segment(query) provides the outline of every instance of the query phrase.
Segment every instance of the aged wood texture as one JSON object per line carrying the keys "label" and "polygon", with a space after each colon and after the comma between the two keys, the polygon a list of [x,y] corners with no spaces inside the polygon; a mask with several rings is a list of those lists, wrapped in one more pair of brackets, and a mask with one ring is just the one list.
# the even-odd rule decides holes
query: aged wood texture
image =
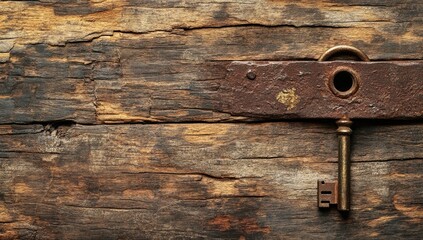
{"label": "aged wood texture", "polygon": [[297,238],[330,239],[347,237],[358,238],[372,237],[379,238],[400,237],[417,240],[423,233],[423,189],[421,174],[423,159],[423,129],[423,124],[391,125],[356,125],[353,143],[352,186],[353,195],[352,214],[348,220],[343,220],[337,211],[319,211],[316,206],[316,179],[332,179],[336,177],[336,124],[292,123],[226,124],[187,124],[94,126],[68,125],[55,126],[47,125],[3,125],[0,138],[1,176],[1,233],[3,238],[61,239],[184,238],[206,239]]}
{"label": "aged wood texture", "polygon": [[1,1],[0,6],[0,48],[2,62],[0,66],[1,91],[0,106],[0,123],[26,123],[44,121],[69,120],[81,123],[128,122],[150,122],[225,121],[242,120],[246,118],[219,111],[216,105],[220,99],[215,93],[226,73],[225,63],[229,60],[272,60],[295,59],[315,60],[327,49],[338,44],[348,44],[358,47],[368,54],[372,60],[407,59],[423,59],[423,53],[423,3],[419,1],[327,1],[318,4],[314,1],[188,1],[115,1]]}
{"label": "aged wood texture", "polygon": [[[339,44],[352,45],[361,49],[373,60],[423,60],[423,3],[419,0],[330,0],[326,1],[232,0],[187,1],[183,0],[47,0],[17,1],[7,0],[0,2],[0,239],[276,239],[295,239],[394,238],[421,239],[423,234],[423,192],[422,177],[423,155],[423,126],[421,122],[373,122],[356,124],[353,137],[352,189],[354,194],[350,219],[345,220],[335,211],[318,211],[316,200],[316,179],[334,179],[336,175],[336,126],[323,121],[318,123],[302,122],[239,123],[257,120],[248,116],[233,115],[218,108],[221,101],[218,90],[227,73],[227,66],[234,60],[316,60],[327,49]],[[274,121],[270,115],[259,121]]]}

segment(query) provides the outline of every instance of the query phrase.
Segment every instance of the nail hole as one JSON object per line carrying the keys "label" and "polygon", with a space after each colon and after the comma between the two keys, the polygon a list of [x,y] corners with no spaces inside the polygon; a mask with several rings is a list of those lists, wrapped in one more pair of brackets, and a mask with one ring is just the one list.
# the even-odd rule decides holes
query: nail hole
{"label": "nail hole", "polygon": [[325,184],[325,182],[323,181],[321,181],[321,184]]}
{"label": "nail hole", "polygon": [[250,81],[251,80],[255,80],[256,76],[256,74],[250,70],[249,72],[248,70],[247,77]]}
{"label": "nail hole", "polygon": [[353,76],[350,72],[345,71],[341,71],[337,73],[336,73],[333,80],[335,89],[336,89],[341,92],[346,92],[350,90],[353,86],[354,77]]}
{"label": "nail hole", "polygon": [[321,194],[332,194],[332,191],[321,191]]}
{"label": "nail hole", "polygon": [[330,203],[330,201],[325,200],[321,200],[321,203]]}

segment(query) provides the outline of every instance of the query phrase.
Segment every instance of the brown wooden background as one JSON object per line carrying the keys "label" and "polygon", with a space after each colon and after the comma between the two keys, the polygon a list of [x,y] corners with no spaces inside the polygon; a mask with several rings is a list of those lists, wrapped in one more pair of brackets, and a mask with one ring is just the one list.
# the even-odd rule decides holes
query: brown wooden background
{"label": "brown wooden background", "polygon": [[419,0],[284,1],[272,0],[191,0],[51,0],[15,1],[7,0],[0,3],[0,239],[313,239],[375,238],[380,239],[423,239],[423,125],[420,120],[404,122],[359,121],[354,125],[352,176],[353,203],[350,218],[344,221],[336,210],[319,211],[316,206],[316,179],[335,179],[337,172],[337,145],[334,121],[276,121],[270,118],[259,121],[218,111],[215,107],[220,99],[216,92],[226,73],[226,64],[233,60],[315,60],[327,49],[341,43],[361,48],[373,60],[403,60],[423,59],[423,2]]}

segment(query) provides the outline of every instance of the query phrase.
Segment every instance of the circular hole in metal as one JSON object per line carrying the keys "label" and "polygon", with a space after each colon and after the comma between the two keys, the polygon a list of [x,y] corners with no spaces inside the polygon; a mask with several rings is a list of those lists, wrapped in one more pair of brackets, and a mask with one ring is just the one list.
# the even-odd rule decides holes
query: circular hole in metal
{"label": "circular hole in metal", "polygon": [[358,84],[358,80],[357,76],[353,71],[346,68],[342,68],[337,71],[333,74],[329,84],[330,88],[335,95],[342,98],[346,98],[352,95],[357,91],[359,86]]}
{"label": "circular hole in metal", "polygon": [[335,89],[339,91],[340,92],[346,92],[350,90],[353,86],[354,77],[353,76],[350,72],[344,71],[340,71],[334,75],[334,77],[333,81]]}

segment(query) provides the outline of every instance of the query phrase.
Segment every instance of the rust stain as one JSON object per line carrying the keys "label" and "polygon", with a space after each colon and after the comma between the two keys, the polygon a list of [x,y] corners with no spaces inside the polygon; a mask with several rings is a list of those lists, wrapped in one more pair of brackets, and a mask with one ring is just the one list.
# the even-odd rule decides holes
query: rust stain
{"label": "rust stain", "polygon": [[0,234],[0,239],[11,239],[9,240],[15,239],[19,239],[19,233],[16,231],[7,230],[1,233]]}
{"label": "rust stain", "polygon": [[210,226],[211,225],[215,225],[214,226],[221,231],[226,231],[230,229],[231,227],[231,217],[229,216],[219,216],[209,221]]}
{"label": "rust stain", "polygon": [[270,227],[264,226],[266,227],[263,227],[259,226],[256,219],[252,218],[245,218],[247,219],[243,219],[240,221],[240,225],[243,226],[244,231],[249,234],[254,233],[262,233],[266,234],[270,233]]}
{"label": "rust stain", "polygon": [[290,89],[285,89],[278,93],[276,97],[276,98],[278,101],[286,106],[287,110],[290,110],[294,108],[299,102],[300,98],[296,93],[296,89],[294,88],[288,88]]}

